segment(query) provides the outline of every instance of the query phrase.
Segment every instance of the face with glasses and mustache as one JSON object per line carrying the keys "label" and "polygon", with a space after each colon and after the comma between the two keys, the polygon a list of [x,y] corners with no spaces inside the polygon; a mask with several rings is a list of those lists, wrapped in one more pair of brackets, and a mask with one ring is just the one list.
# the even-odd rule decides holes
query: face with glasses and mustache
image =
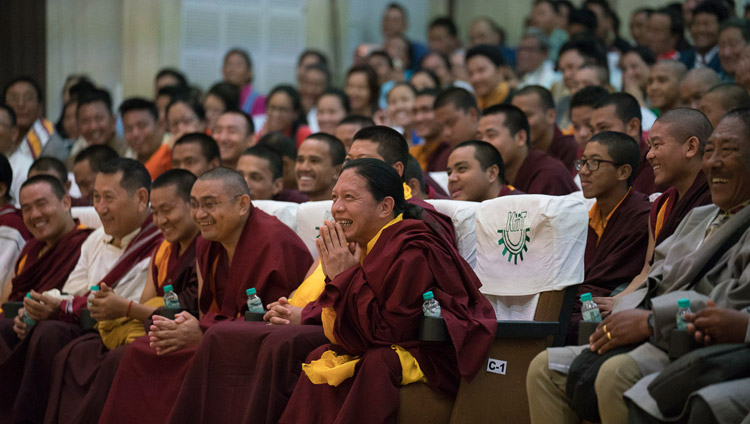
{"label": "face with glasses and mustache", "polygon": [[239,238],[244,220],[250,209],[250,197],[246,194],[237,193],[222,180],[197,180],[191,191],[190,206],[190,213],[192,218],[198,226],[203,237],[208,240],[217,241],[223,244],[230,243]]}

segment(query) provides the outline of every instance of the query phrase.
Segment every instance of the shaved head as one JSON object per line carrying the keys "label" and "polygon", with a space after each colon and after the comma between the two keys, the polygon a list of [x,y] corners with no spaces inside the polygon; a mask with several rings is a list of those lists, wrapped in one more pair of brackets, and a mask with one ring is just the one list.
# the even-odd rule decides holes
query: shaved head
{"label": "shaved head", "polygon": [[664,112],[657,120],[657,122],[668,125],[670,134],[677,140],[683,142],[693,136],[698,137],[700,153],[702,153],[706,143],[713,132],[713,128],[707,117],[701,112],[697,110],[689,108],[680,108]]}
{"label": "shaved head", "polygon": [[681,62],[676,60],[666,59],[661,59],[653,66],[666,69],[673,73],[677,76],[678,80],[682,80],[684,78],[688,71],[685,65]]}
{"label": "shaved head", "polygon": [[243,195],[250,195],[250,191],[247,184],[242,175],[235,171],[224,167],[219,167],[208,171],[201,175],[198,181],[212,181],[219,180],[223,181],[225,189],[230,198]]}
{"label": "shaved head", "polygon": [[700,101],[705,94],[713,87],[721,83],[720,77],[713,69],[707,68],[697,68],[689,71],[685,76],[680,83],[680,92],[683,105],[688,106],[694,109],[699,109],[700,105]]}

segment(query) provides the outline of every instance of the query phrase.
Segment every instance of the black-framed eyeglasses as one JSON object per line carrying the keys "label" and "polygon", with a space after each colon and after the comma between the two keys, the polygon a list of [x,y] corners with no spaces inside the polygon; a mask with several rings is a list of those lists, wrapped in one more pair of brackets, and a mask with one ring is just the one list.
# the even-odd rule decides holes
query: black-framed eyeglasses
{"label": "black-framed eyeglasses", "polygon": [[599,159],[580,159],[574,161],[574,165],[577,171],[580,171],[583,166],[586,166],[589,171],[597,171],[599,168],[601,163],[611,163],[616,167],[621,165],[614,161]]}

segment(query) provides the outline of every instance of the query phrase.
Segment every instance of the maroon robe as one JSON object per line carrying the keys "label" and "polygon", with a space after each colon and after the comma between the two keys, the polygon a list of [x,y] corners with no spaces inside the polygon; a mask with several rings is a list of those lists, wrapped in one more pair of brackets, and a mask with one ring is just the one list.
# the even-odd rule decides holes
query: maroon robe
{"label": "maroon robe", "polygon": [[609,218],[601,238],[597,241],[597,235],[593,228],[589,225],[584,261],[585,273],[583,283],[578,286],[578,294],[574,307],[568,337],[568,344],[577,344],[578,323],[581,319],[581,308],[580,295],[589,292],[595,297],[607,297],[619,284],[628,283],[641,272],[644,264],[649,241],[648,222],[650,203],[647,196],[631,189]]}
{"label": "maroon robe", "polygon": [[[685,216],[689,212],[694,208],[712,203],[710,191],[704,172],[701,170],[696,176],[694,182],[685,194],[684,198],[679,198],[676,188],[671,187],[662,194],[653,204],[651,208],[650,217],[651,228],[655,233],[655,245],[658,245],[672,234]],[[665,217],[660,230],[656,234],[657,226],[657,217],[662,207],[665,207]]]}
{"label": "maroon robe", "polygon": [[[236,319],[246,308],[247,297],[245,290],[252,287],[256,288],[258,296],[267,304],[283,296],[288,296],[303,280],[312,262],[308,249],[295,233],[280,221],[257,208],[252,208],[241,234],[231,266],[229,266],[225,250],[220,243],[198,238],[196,257],[203,281],[203,287],[199,300],[199,307],[203,315],[200,322],[201,328],[205,331],[218,322]],[[137,339],[126,348],[100,419],[101,423],[162,423],[168,418],[188,368],[197,349],[195,345],[160,357],[149,345],[148,335]]]}
{"label": "maroon robe", "polygon": [[427,195],[428,199],[448,199],[449,197],[443,188],[430,176],[429,172],[423,172],[423,181],[425,186],[427,190]]}
{"label": "maroon robe", "polygon": [[525,194],[525,193],[519,190],[518,190],[514,187],[504,183],[497,197],[500,197],[508,195],[516,195]]}
{"label": "maroon robe", "polygon": [[439,145],[435,149],[429,156],[427,165],[426,172],[442,172],[446,170],[449,156],[452,151],[451,146],[447,143],[441,141]]}
{"label": "maroon robe", "polygon": [[0,207],[0,226],[5,226],[13,228],[20,232],[25,241],[33,238],[33,237],[24,224],[22,215],[20,210],[9,204]]}
{"label": "maroon robe", "polygon": [[559,160],[548,155],[540,151],[531,149],[518,171],[514,181],[511,184],[517,189],[529,194],[564,195],[574,192],[578,190],[571,176],[570,172]]}
{"label": "maroon robe", "polygon": [[633,184],[633,189],[639,192],[649,195],[656,192],[660,192],[665,190],[669,187],[661,186],[657,186],[655,183],[653,170],[650,162],[646,157],[648,153],[649,149],[648,145],[645,141],[641,140],[639,144],[641,155],[641,162],[638,170],[636,173]]}
{"label": "maroon robe", "polygon": [[297,190],[291,189],[285,189],[273,197],[273,200],[278,201],[282,201],[298,203],[302,203],[306,202],[310,200],[308,196],[302,193]]}
{"label": "maroon robe", "polygon": [[[61,301],[60,320],[46,320],[38,323],[28,332],[23,340],[19,341],[12,329],[12,319],[0,320],[0,379],[3,383],[0,387],[0,422],[11,421],[27,421],[37,423],[43,420],[49,395],[55,355],[59,352],[72,340],[82,335],[83,331],[77,321],[87,298],[77,295],[73,302]],[[155,246],[161,242],[161,234],[156,230],[150,214],[142,225],[140,231],[129,244],[113,268],[101,280],[114,287],[118,284],[120,279],[137,263],[148,257]],[[24,366],[28,363],[34,366]]]}
{"label": "maroon robe", "polygon": [[[381,423],[395,421],[398,408],[401,368],[397,355],[390,347],[395,344],[407,349],[417,360],[432,389],[456,396],[460,377],[470,380],[484,363],[495,333],[496,321],[493,309],[479,290],[481,284],[475,274],[454,248],[426,229],[423,221],[405,220],[383,230],[377,242],[362,264],[346,270],[327,283],[323,293],[315,303],[322,307],[333,307],[337,316],[332,330],[338,345],[326,344],[308,355],[307,361],[318,359],[323,351],[330,349],[362,357],[353,376],[336,387],[325,384],[314,386],[306,375],[301,375],[280,423],[334,422]],[[417,340],[422,316],[422,293],[432,290],[440,306],[452,342],[430,343]]]}
{"label": "maroon robe", "polygon": [[[126,346],[120,346],[110,351],[102,342],[99,333],[89,333],[74,340],[56,355],[49,400],[44,422],[49,424],[58,423],[92,423],[98,420],[107,398],[108,393]],[[197,309],[197,277],[195,267],[196,237],[184,252],[179,252],[179,244],[172,244],[168,259],[165,279],[159,284],[157,263],[154,261],[156,250],[152,256],[153,268],[153,282],[158,296],[164,296],[163,285],[172,285],[183,307],[192,310]]]}
{"label": "maroon robe", "polygon": [[[33,289],[38,292],[42,292],[56,288],[61,289],[78,261],[81,251],[81,246],[86,239],[93,230],[77,224],[72,231],[66,234],[53,246],[40,256],[40,252],[45,248],[46,244],[33,238],[29,240],[20,254],[15,267],[15,277],[11,280],[12,288],[8,301],[22,301],[26,293]],[[19,264],[24,259],[23,269],[19,272]]]}
{"label": "maroon robe", "polygon": [[554,129],[554,133],[552,142],[546,152],[550,156],[559,159],[568,170],[574,175],[575,171],[574,162],[576,158],[578,149],[578,145],[573,136],[571,135],[564,135],[555,123]]}
{"label": "maroon robe", "polygon": [[432,231],[440,236],[450,244],[455,247],[457,246],[455,231],[452,220],[450,217],[439,212],[430,204],[423,200],[416,197],[412,197],[406,202],[419,206],[424,210],[422,218],[424,222]]}

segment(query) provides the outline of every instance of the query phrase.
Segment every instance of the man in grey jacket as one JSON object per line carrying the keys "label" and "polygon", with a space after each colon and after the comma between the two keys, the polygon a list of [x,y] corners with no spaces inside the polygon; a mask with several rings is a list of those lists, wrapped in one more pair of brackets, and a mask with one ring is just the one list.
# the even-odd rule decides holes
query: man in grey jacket
{"label": "man in grey jacket", "polygon": [[622,394],[644,376],[664,369],[669,363],[667,350],[670,331],[674,329],[678,298],[690,298],[693,310],[702,310],[709,298],[719,307],[740,310],[750,306],[750,224],[750,163],[750,108],[732,110],[724,116],[708,141],[703,160],[703,168],[709,183],[713,205],[698,207],[688,214],[672,236],[656,247],[653,265],[644,288],[628,295],[618,301],[611,315],[602,321],[586,346],[549,349],[536,357],[528,368],[527,383],[532,423],[580,422],[566,391],[568,369],[573,361],[585,348],[600,356],[617,348],[625,353],[614,355],[603,362],[594,382],[596,397],[587,401],[597,404],[602,423],[624,423],[627,418],[627,409]]}

